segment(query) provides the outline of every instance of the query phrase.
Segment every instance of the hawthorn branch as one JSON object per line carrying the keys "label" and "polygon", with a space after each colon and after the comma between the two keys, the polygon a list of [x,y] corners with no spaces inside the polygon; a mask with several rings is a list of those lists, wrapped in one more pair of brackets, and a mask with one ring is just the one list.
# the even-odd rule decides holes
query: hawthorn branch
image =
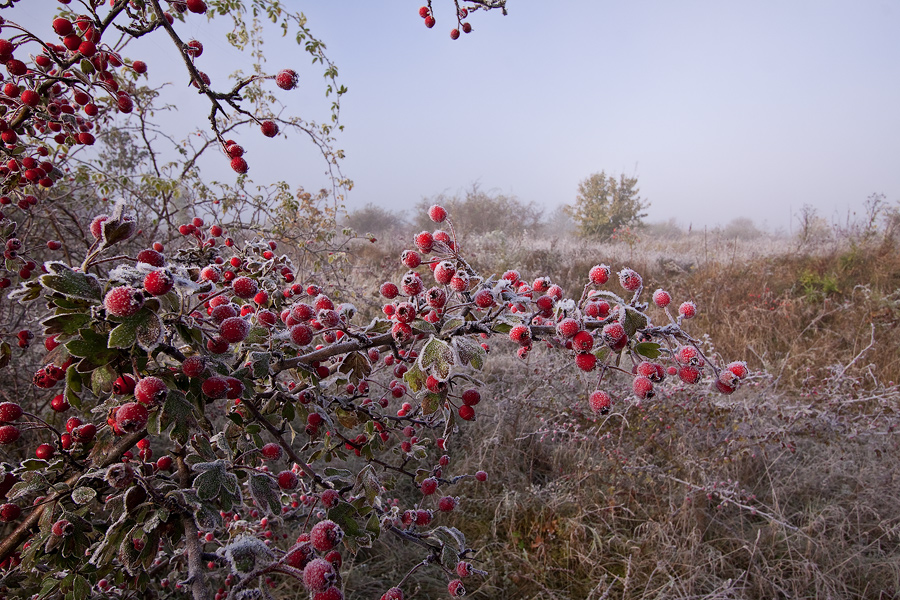
{"label": "hawthorn branch", "polygon": [[[183,524],[188,567],[188,578],[182,583],[190,586],[192,597],[196,600],[209,600],[210,594],[206,586],[202,561],[202,548],[199,541],[196,525],[190,513],[182,513],[182,526]],[[190,488],[191,484],[190,470],[184,459],[184,455],[178,455],[177,460],[179,483],[184,490]]]}

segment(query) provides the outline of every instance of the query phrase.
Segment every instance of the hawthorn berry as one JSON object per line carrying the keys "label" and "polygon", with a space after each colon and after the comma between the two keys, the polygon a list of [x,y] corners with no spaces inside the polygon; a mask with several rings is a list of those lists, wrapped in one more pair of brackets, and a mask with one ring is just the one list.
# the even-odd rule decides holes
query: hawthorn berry
{"label": "hawthorn berry", "polygon": [[219,328],[219,334],[222,339],[229,343],[239,343],[245,340],[251,328],[249,321],[237,316],[235,316],[223,320]]}
{"label": "hawthorn berry", "polygon": [[620,285],[625,289],[629,291],[637,291],[642,285],[642,277],[636,272],[629,268],[623,268],[618,274]]}
{"label": "hawthorn berry", "polygon": [[604,391],[596,390],[589,396],[589,403],[592,410],[601,414],[605,414],[610,410],[611,404],[611,397]]}
{"label": "hawthorn berry", "polygon": [[592,371],[596,367],[597,359],[595,355],[589,352],[584,352],[582,353],[576,353],[575,360],[576,366],[583,371],[588,372]]}
{"label": "hawthorn berry", "polygon": [[485,482],[487,479],[487,473],[484,471],[479,470],[475,474],[475,479],[480,482]]}
{"label": "hawthorn berry", "polygon": [[261,453],[263,457],[267,460],[278,460],[282,457],[283,453],[283,449],[279,444],[275,443],[268,443],[261,448]]}
{"label": "hawthorn berry", "polygon": [[279,129],[277,124],[271,120],[267,120],[262,122],[260,128],[263,135],[270,138],[275,137],[279,133]]}
{"label": "hawthorn berry", "polygon": [[10,522],[16,520],[21,514],[21,509],[18,505],[11,503],[6,503],[0,506],[0,521],[5,522]]}
{"label": "hawthorn berry", "polygon": [[18,440],[20,436],[20,431],[15,425],[4,425],[0,427],[0,445],[6,445],[11,444]]}
{"label": "hawthorn berry", "polygon": [[449,496],[445,496],[440,499],[438,503],[438,507],[441,512],[450,512],[454,510],[457,505],[457,501],[456,498]]}
{"label": "hawthorn berry", "polygon": [[671,302],[671,295],[666,291],[660,288],[654,292],[652,297],[653,301],[658,307],[663,308],[667,307]]}
{"label": "hawthorn berry", "polygon": [[298,80],[298,75],[293,69],[284,69],[277,74],[275,80],[278,87],[285,90],[292,90],[297,86]]}
{"label": "hawthorn berry", "polygon": [[52,410],[56,412],[63,412],[69,409],[70,407],[69,403],[63,394],[57,394],[51,401],[50,405]]}
{"label": "hawthorn berry", "polygon": [[7,402],[0,403],[0,423],[10,423],[20,418],[23,413],[20,405],[14,402],[7,401]]}
{"label": "hawthorn berry", "polygon": [[334,583],[337,577],[337,574],[332,564],[322,558],[315,558],[308,563],[304,569],[303,574],[303,581],[308,590],[314,592],[323,591]]}
{"label": "hawthorn berry", "polygon": [[610,267],[604,264],[596,265],[589,270],[589,278],[591,282],[596,285],[603,285],[609,280],[610,272],[611,272]]}
{"label": "hawthorn berry", "polygon": [[730,362],[725,368],[735,374],[738,378],[743,379],[749,375],[749,371],[745,362],[741,361]]}
{"label": "hawthorn berry", "polygon": [[134,315],[140,310],[144,303],[144,298],[141,292],[129,286],[118,286],[111,289],[106,295],[104,299],[104,306],[108,314],[117,317],[129,317]]}
{"label": "hawthorn berry", "polygon": [[343,540],[344,533],[340,526],[331,520],[327,519],[316,524],[310,531],[310,541],[313,547],[318,551],[323,553],[331,550]]}
{"label": "hawthorn berry", "polygon": [[136,385],[134,389],[135,399],[142,404],[150,406],[154,406],[165,401],[168,394],[168,388],[163,380],[154,376],[148,376],[141,379]]}
{"label": "hawthorn berry", "polygon": [[404,595],[401,589],[397,587],[393,587],[386,591],[382,596],[380,600],[405,600]]}
{"label": "hawthorn berry", "polygon": [[162,253],[153,249],[144,249],[138,253],[136,258],[139,263],[145,263],[155,267],[163,267],[165,263],[165,259]]}
{"label": "hawthorn berry", "polygon": [[254,296],[258,291],[258,287],[255,281],[247,277],[243,276],[235,279],[232,283],[232,289],[237,296],[243,299],[248,299]]}
{"label": "hawthorn berry", "polygon": [[[224,377],[218,376],[211,376],[202,383],[201,388],[203,394],[212,399],[222,399],[226,397],[229,387],[228,383]],[[227,342],[222,341],[225,343],[227,349]]]}
{"label": "hawthorn berry", "polygon": [[531,338],[530,329],[526,326],[520,324],[512,327],[509,333],[509,338],[521,346],[527,346],[531,344]]}
{"label": "hawthorn berry", "polygon": [[638,398],[645,399],[652,398],[655,394],[653,383],[648,377],[642,376],[638,376],[633,379],[632,386],[633,391]]}
{"label": "hawthorn berry", "polygon": [[277,480],[279,487],[283,490],[291,490],[296,488],[299,482],[297,475],[291,471],[285,470],[278,474]]}
{"label": "hawthorn berry", "polygon": [[146,427],[149,416],[149,412],[145,406],[138,402],[129,402],[119,407],[115,412],[115,423],[124,433],[131,433],[139,431]]}
{"label": "hawthorn berry", "polygon": [[44,443],[39,445],[35,450],[35,455],[38,459],[47,460],[53,457],[55,453],[55,449],[49,444]]}
{"label": "hawthorn berry", "polygon": [[430,29],[431,28],[433,28],[436,22],[433,16],[429,15],[425,17],[424,22],[426,27]]}
{"label": "hawthorn berry", "polygon": [[421,492],[425,495],[429,495],[434,494],[437,488],[438,484],[437,480],[433,477],[429,477],[422,481],[421,486]]}
{"label": "hawthorn berry", "polygon": [[158,269],[147,274],[144,280],[144,287],[147,292],[155,296],[162,296],[169,292],[174,287],[174,279],[169,271],[165,269]]}
{"label": "hawthorn berry", "polygon": [[696,306],[693,302],[687,301],[679,305],[679,315],[685,319],[689,319],[693,318],[696,314]]}
{"label": "hawthorn berry", "polygon": [[460,418],[467,421],[471,421],[475,419],[475,410],[470,406],[465,404],[459,407],[458,412]]}
{"label": "hawthorn berry", "polygon": [[466,591],[461,580],[457,579],[451,581],[448,585],[448,591],[451,597],[461,597],[465,595]]}
{"label": "hawthorn berry", "polygon": [[428,215],[431,220],[436,223],[440,223],[446,220],[447,216],[447,212],[442,206],[438,205],[432,205],[428,210]]}
{"label": "hawthorn berry", "polygon": [[231,159],[230,164],[232,170],[239,174],[246,174],[248,170],[248,164],[246,160],[242,157],[235,157]]}

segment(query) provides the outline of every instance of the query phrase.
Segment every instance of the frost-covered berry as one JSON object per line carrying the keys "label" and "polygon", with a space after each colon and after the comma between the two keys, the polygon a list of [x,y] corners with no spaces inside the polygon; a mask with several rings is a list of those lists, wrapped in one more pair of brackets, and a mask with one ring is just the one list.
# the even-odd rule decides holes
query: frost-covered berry
{"label": "frost-covered berry", "polygon": [[189,377],[198,377],[203,374],[206,368],[206,359],[201,356],[192,356],[185,359],[182,364],[182,372]]}
{"label": "frost-covered berry", "polygon": [[556,327],[557,334],[564,338],[572,338],[579,332],[580,328],[579,322],[572,318],[567,318],[560,320]]}
{"label": "frost-covered berry", "polygon": [[609,315],[610,309],[609,303],[604,300],[598,301],[590,301],[585,306],[585,314],[593,318],[604,319]]}
{"label": "frost-covered berry", "polygon": [[307,345],[312,341],[313,333],[310,327],[302,323],[298,323],[290,328],[289,334],[292,342],[299,346],[303,346]]}
{"label": "frost-covered berry", "polygon": [[165,263],[165,258],[160,252],[153,249],[146,249],[141,251],[137,255],[137,261],[140,263],[145,263],[155,267],[163,267]]}
{"label": "frost-covered berry", "polygon": [[618,274],[620,284],[625,289],[631,291],[637,291],[642,285],[642,277],[636,272],[629,268],[623,268]]}
{"label": "frost-covered berry", "polygon": [[698,367],[691,365],[683,365],[678,368],[678,377],[684,382],[690,384],[695,384],[699,382],[702,377],[702,372]]}
{"label": "frost-covered berry", "polygon": [[675,361],[682,365],[703,366],[704,361],[698,350],[692,346],[682,346],[675,352]]}
{"label": "frost-covered berry", "polygon": [[690,301],[686,301],[679,306],[679,315],[685,319],[689,319],[693,318],[696,314],[696,305]]}
{"label": "frost-covered berry", "polygon": [[531,344],[531,338],[530,329],[524,325],[516,325],[510,330],[509,335],[510,339],[522,346],[527,346]]}
{"label": "frost-covered berry", "polygon": [[331,563],[321,558],[316,558],[308,563],[304,569],[303,576],[303,581],[308,590],[315,592],[318,591],[323,591],[334,583],[337,577],[337,573]]}
{"label": "frost-covered berry", "polygon": [[222,339],[229,343],[238,343],[243,341],[247,336],[250,330],[250,323],[246,320],[240,317],[235,316],[223,320],[219,329],[219,334]]}
{"label": "frost-covered berry", "polygon": [[465,595],[466,591],[461,580],[457,579],[451,581],[448,585],[448,591],[451,597],[461,597]]}
{"label": "frost-covered berry", "polygon": [[438,205],[432,205],[428,210],[428,215],[431,220],[436,223],[440,223],[444,221],[447,217],[447,211],[442,207]]}
{"label": "frost-covered berry", "polygon": [[642,376],[638,376],[633,379],[632,388],[634,393],[638,398],[645,399],[652,398],[655,394],[653,383],[648,377]]}
{"label": "frost-covered berry", "polygon": [[473,299],[477,307],[484,309],[489,308],[494,306],[495,302],[493,294],[490,289],[482,289],[475,293]]}
{"label": "frost-covered berry", "polygon": [[212,399],[221,399],[226,397],[229,387],[227,380],[223,377],[219,376],[212,376],[205,380],[201,386],[201,390],[203,394]]}
{"label": "frost-covered berry", "polygon": [[461,561],[457,564],[456,569],[457,574],[460,578],[464,578],[472,575],[473,571],[473,568],[471,564],[465,561]]}
{"label": "frost-covered berry", "polygon": [[13,521],[19,517],[21,513],[21,509],[18,505],[11,503],[4,503],[0,508],[0,522],[9,522]]}
{"label": "frost-covered berry", "polygon": [[405,600],[404,595],[401,589],[397,587],[393,587],[386,591],[382,596],[380,600]]}
{"label": "frost-covered berry", "polygon": [[715,382],[715,386],[718,391],[724,394],[731,394],[736,390],[740,383],[740,378],[730,370],[724,368],[719,374]]}
{"label": "frost-covered berry", "polygon": [[397,322],[392,326],[391,331],[392,337],[398,344],[403,345],[412,339],[413,335],[412,329],[407,323]]}
{"label": "frost-covered berry", "polygon": [[310,541],[313,547],[318,551],[323,553],[331,550],[343,540],[344,533],[340,526],[333,521],[326,519],[316,524],[310,532]]}
{"label": "frost-covered berry", "polygon": [[344,593],[337,587],[333,586],[329,587],[323,591],[317,592],[313,594],[312,600],[344,600]]}
{"label": "frost-covered berry", "polygon": [[596,390],[589,396],[589,403],[592,410],[601,414],[605,414],[609,412],[612,402],[611,397],[604,391],[600,390]]}
{"label": "frost-covered berry", "polygon": [[170,272],[165,269],[159,269],[149,273],[144,280],[144,287],[147,292],[155,296],[160,296],[169,292],[174,285],[174,280]]}
{"label": "frost-covered berry", "polygon": [[384,282],[380,287],[379,291],[382,296],[388,299],[396,298],[399,293],[399,290],[395,283],[389,282]]}
{"label": "frost-covered berry", "polygon": [[423,231],[415,236],[414,241],[417,248],[423,253],[427,254],[433,249],[434,239],[431,233],[426,231]]}
{"label": "frost-covered berry", "polygon": [[424,527],[428,525],[432,522],[433,518],[433,513],[429,510],[420,509],[415,512],[415,523],[417,526]]}
{"label": "frost-covered berry", "polygon": [[416,252],[412,250],[404,250],[401,254],[401,261],[408,269],[413,269],[421,265],[421,256]]}
{"label": "frost-covered berry", "polygon": [[475,474],[475,479],[480,482],[485,482],[487,479],[487,473],[484,471],[479,470]]}
{"label": "frost-covered berry", "polygon": [[326,508],[331,508],[336,505],[339,501],[340,497],[337,491],[332,489],[327,489],[322,492],[320,497],[323,504]]}
{"label": "frost-covered berry", "polygon": [[740,379],[744,379],[749,375],[749,371],[746,362],[740,361],[730,362],[725,368],[730,371],[736,375]]}
{"label": "frost-covered berry", "polygon": [[304,569],[315,556],[315,552],[308,540],[302,541],[298,539],[298,545],[289,551],[284,560],[285,564],[298,569]]}
{"label": "frost-covered berry", "polygon": [[231,168],[238,174],[244,174],[248,172],[249,166],[246,160],[242,157],[235,157],[231,159],[230,164]]}
{"label": "frost-covered berry", "polygon": [[434,494],[437,489],[438,483],[436,479],[432,477],[429,477],[422,481],[421,486],[421,491],[423,495],[430,495]]}
{"label": "frost-covered berry", "polygon": [[263,457],[267,460],[278,460],[282,457],[283,453],[283,449],[279,444],[275,443],[269,443],[264,445],[261,449],[261,453]]}
{"label": "frost-covered berry", "polygon": [[299,479],[296,474],[289,470],[285,470],[278,474],[277,480],[279,487],[283,490],[292,490],[296,488],[299,482]]}
{"label": "frost-covered berry", "polygon": [[243,299],[248,299],[254,296],[258,291],[258,287],[255,281],[247,277],[242,276],[235,279],[232,283],[233,292],[239,297]]}
{"label": "frost-covered berry", "polygon": [[626,338],[626,333],[624,327],[619,322],[613,322],[604,326],[601,333],[604,340],[609,346],[614,347],[620,343],[622,339]]}
{"label": "frost-covered berry", "polygon": [[522,278],[518,270],[511,269],[504,272],[502,276],[502,279],[509,281],[514,285]]}
{"label": "frost-covered berry", "polygon": [[20,431],[15,425],[4,425],[0,427],[0,445],[4,445],[11,444],[18,440],[20,435]]}
{"label": "frost-covered berry", "polygon": [[583,330],[576,333],[572,338],[572,346],[575,351],[581,353],[589,352],[593,349],[594,339],[590,332]]}
{"label": "frost-covered berry", "polygon": [[148,376],[141,379],[136,385],[134,391],[135,399],[141,403],[149,406],[153,406],[162,402],[166,399],[168,392],[168,388],[163,380],[154,376]]}
{"label": "frost-covered berry", "polygon": [[284,69],[277,74],[275,80],[278,87],[285,90],[292,90],[297,86],[298,80],[298,75],[293,69]]}
{"label": "frost-covered berry", "polygon": [[481,400],[481,395],[479,391],[475,389],[468,389],[463,392],[462,396],[462,400],[464,404],[470,406],[474,406],[478,404]]}
{"label": "frost-covered berry", "polygon": [[51,533],[56,536],[60,537],[64,537],[70,535],[74,533],[75,529],[74,525],[69,521],[65,519],[60,519],[54,523],[51,527]]}
{"label": "frost-covered berry", "polygon": [[442,261],[435,267],[434,274],[435,280],[439,283],[445,285],[449,284],[456,272],[454,264],[450,261]]}
{"label": "frost-covered berry", "polygon": [[139,431],[146,427],[149,415],[147,408],[142,404],[138,402],[129,402],[119,407],[115,412],[115,423],[122,432],[127,433],[131,433]]}
{"label": "frost-covered berry", "polygon": [[671,303],[671,295],[666,291],[660,288],[656,290],[653,294],[652,299],[655,304],[660,308],[664,308]]}
{"label": "frost-covered berry", "polygon": [[457,500],[453,497],[449,496],[445,496],[440,499],[438,503],[438,507],[441,512],[450,512],[456,508],[457,504]]}
{"label": "frost-covered berry", "polygon": [[585,353],[576,353],[575,360],[576,366],[583,371],[588,372],[592,371],[596,367],[597,359],[595,355],[586,351]]}
{"label": "frost-covered berry", "polygon": [[470,283],[470,276],[466,271],[459,269],[456,272],[451,279],[450,286],[453,290],[460,293],[468,290]]}
{"label": "frost-covered berry", "polygon": [[415,296],[422,292],[424,288],[422,280],[418,273],[411,271],[405,274],[401,281],[401,289],[404,295],[409,296]]}
{"label": "frost-covered berry", "polygon": [[23,413],[20,405],[14,402],[6,402],[0,403],[0,423],[9,423],[15,421],[20,418]]}
{"label": "frost-covered berry", "polygon": [[609,279],[611,270],[609,266],[603,264],[599,265],[596,265],[589,270],[589,278],[591,282],[596,285],[604,285]]}
{"label": "frost-covered berry", "polygon": [[104,299],[104,306],[108,314],[117,317],[129,317],[134,315],[140,310],[144,303],[144,298],[141,292],[129,286],[118,286],[111,289],[106,295]]}

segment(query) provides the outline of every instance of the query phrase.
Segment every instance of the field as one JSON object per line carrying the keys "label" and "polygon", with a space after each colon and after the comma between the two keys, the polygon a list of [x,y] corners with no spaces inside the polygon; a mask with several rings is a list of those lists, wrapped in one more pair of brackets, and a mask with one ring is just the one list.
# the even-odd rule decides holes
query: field
{"label": "field", "polygon": [[[498,342],[486,377],[488,406],[465,431],[464,464],[454,463],[454,470],[488,470],[488,485],[473,484],[453,521],[477,550],[473,563],[491,574],[468,593],[477,598],[582,599],[631,598],[867,598],[885,600],[900,597],[900,466],[897,431],[900,420],[900,355],[895,351],[900,341],[900,260],[892,237],[836,235],[806,242],[790,237],[738,239],[702,230],[628,244],[586,244],[578,239],[488,234],[463,239],[463,248],[486,273],[518,267],[526,278],[549,274],[567,290],[579,288],[593,263],[629,266],[646,275],[648,290],[664,284],[676,300],[693,299],[700,307],[694,330],[708,332],[708,350],[726,360],[746,360],[754,376],[733,396],[673,384],[665,393],[641,404],[630,398],[624,381],[611,414],[596,417],[586,405],[593,378],[576,375],[565,357],[537,350],[523,363],[505,342]],[[367,598],[404,575],[397,566],[417,561],[415,550],[391,541],[355,558],[346,583],[348,597]],[[356,251],[350,276],[364,290],[391,274],[408,232],[394,232]],[[440,597],[446,585],[425,568],[414,575],[421,597]],[[366,309],[377,310],[376,297]]]}

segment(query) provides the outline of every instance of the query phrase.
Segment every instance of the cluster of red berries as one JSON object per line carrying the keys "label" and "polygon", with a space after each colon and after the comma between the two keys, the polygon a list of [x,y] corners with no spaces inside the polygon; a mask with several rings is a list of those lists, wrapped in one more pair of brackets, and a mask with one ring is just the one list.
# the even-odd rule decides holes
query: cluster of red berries
{"label": "cluster of red berries", "polygon": [[[468,34],[472,31],[472,27],[470,23],[462,21],[468,17],[469,11],[467,8],[461,7],[457,14],[458,28],[451,29],[450,36],[454,41],[460,37],[460,31]],[[432,9],[428,6],[421,6],[418,11],[419,16],[423,19],[426,27],[430,29],[433,28],[436,22]]]}

